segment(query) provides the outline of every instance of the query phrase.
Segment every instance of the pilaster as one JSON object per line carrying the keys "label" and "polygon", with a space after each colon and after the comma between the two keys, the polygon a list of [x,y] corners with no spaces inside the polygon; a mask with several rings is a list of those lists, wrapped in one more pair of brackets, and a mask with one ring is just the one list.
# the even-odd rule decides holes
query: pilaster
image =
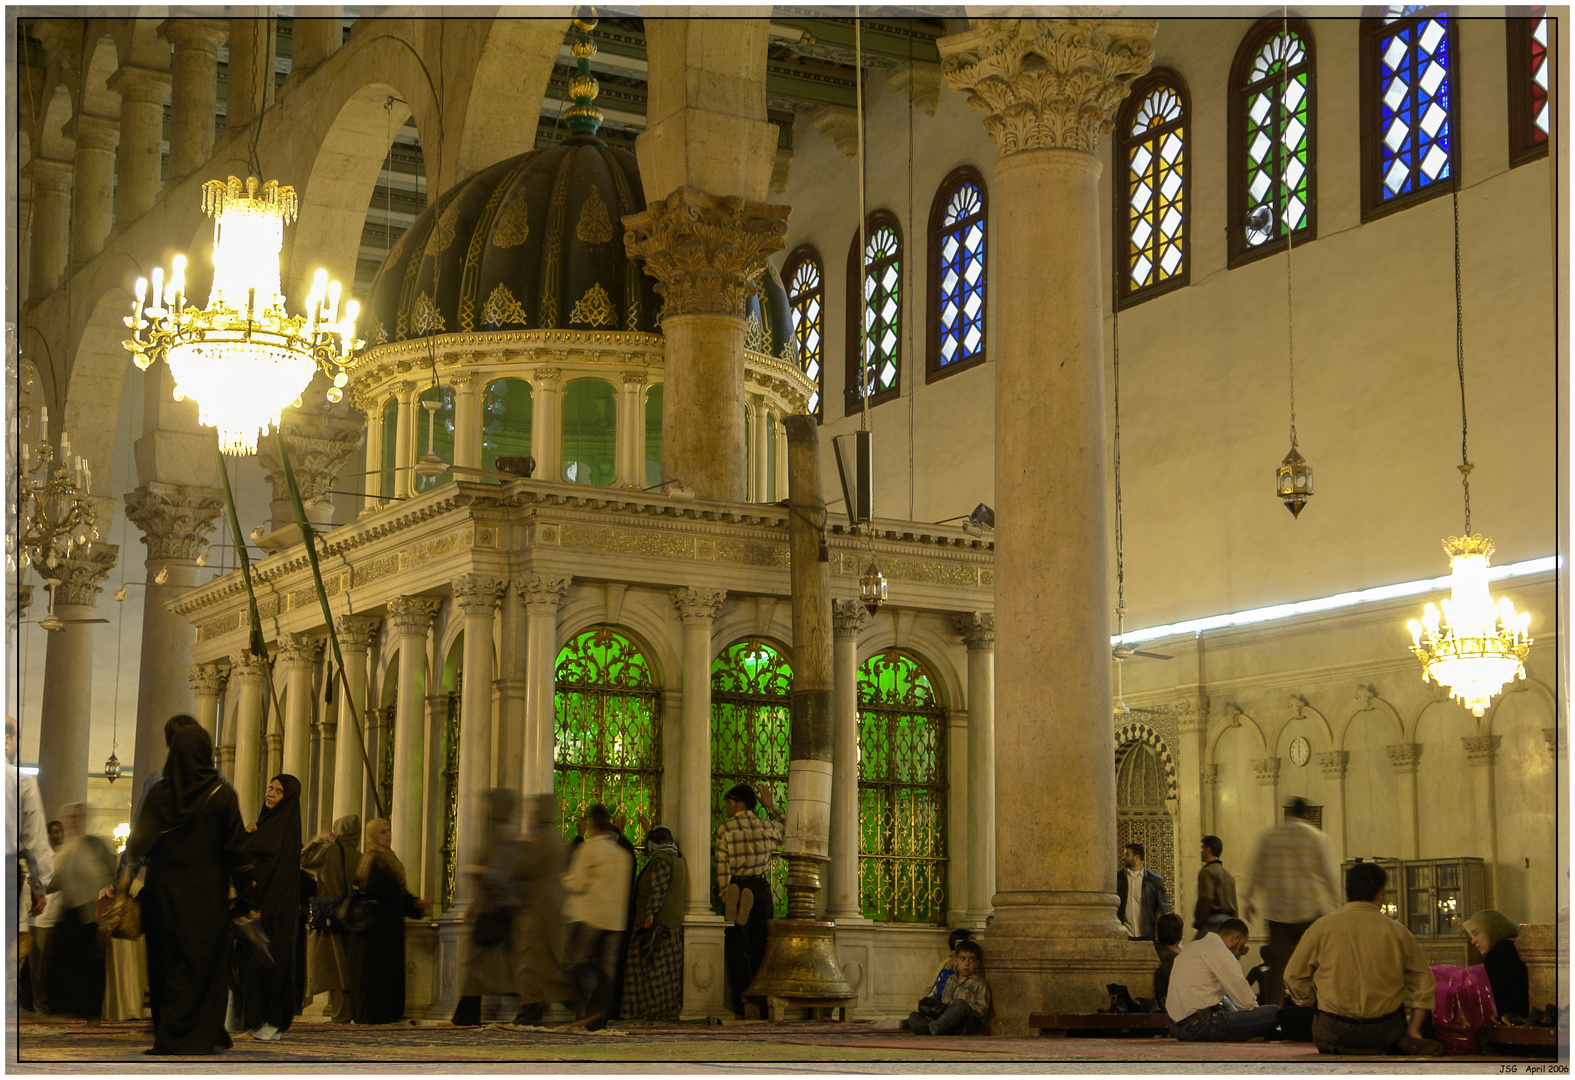
{"label": "pilaster", "polygon": [[1419,848],[1416,781],[1418,764],[1424,744],[1412,743],[1389,744],[1386,748],[1397,779],[1398,796],[1399,828],[1402,859],[1417,859]]}
{"label": "pilaster", "polygon": [[1348,850],[1346,802],[1346,779],[1350,755],[1349,751],[1341,750],[1318,753],[1317,760],[1326,782],[1326,790],[1330,792],[1325,806],[1323,827],[1333,840],[1337,855],[1343,860]]}
{"label": "pilaster", "polygon": [[402,597],[393,598],[387,606],[399,653],[394,728],[394,772],[392,804],[389,808],[393,850],[419,875],[422,866],[423,794],[426,787],[425,750],[426,720],[423,689],[427,671],[428,637],[439,603],[430,597]]}
{"label": "pilaster", "polygon": [[956,626],[968,650],[968,801],[971,808],[968,838],[969,872],[968,918],[971,923],[981,927],[992,912],[995,874],[994,840],[995,836],[994,675],[995,641],[993,612],[974,612],[956,618]]}

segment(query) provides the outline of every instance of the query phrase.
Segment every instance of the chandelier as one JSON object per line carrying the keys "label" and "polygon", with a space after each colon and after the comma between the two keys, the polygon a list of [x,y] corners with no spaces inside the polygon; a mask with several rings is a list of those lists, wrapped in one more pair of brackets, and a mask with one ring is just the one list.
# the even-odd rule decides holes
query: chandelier
{"label": "chandelier", "polygon": [[89,492],[91,475],[89,464],[71,453],[68,433],[61,432],[60,466],[53,469],[54,451],[47,441],[48,408],[40,408],[39,441],[36,448],[22,443],[18,496],[17,537],[15,556],[18,571],[36,563],[46,580],[59,563],[100,537]]}
{"label": "chandelier", "polygon": [[289,315],[281,289],[280,259],[284,226],[297,217],[296,195],[292,187],[231,176],[227,182],[212,180],[203,185],[203,210],[215,219],[212,288],[205,309],[186,306],[185,255],[177,255],[167,281],[162,267],[154,269],[150,291],[147,279],[137,279],[131,315],[124,320],[134,336],[123,343],[141,370],[164,358],[174,380],[176,401],[190,396],[198,403],[200,423],[217,428],[221,452],[236,455],[255,454],[258,437],[279,424],[282,409],[296,403],[319,369],[334,382],[327,399],[338,403],[348,379],[343,368],[363,342],[354,337],[359,305],[352,300],[339,312],[341,286],[318,269],[304,315]]}

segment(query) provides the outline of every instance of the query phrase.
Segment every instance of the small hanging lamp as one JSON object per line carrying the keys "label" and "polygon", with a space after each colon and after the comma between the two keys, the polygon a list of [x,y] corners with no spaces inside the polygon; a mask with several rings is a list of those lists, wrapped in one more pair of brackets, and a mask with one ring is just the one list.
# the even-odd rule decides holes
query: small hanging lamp
{"label": "small hanging lamp", "polygon": [[112,745],[112,752],[104,765],[104,774],[107,780],[112,784],[118,779],[121,773],[121,764],[114,751],[118,748],[118,742]]}
{"label": "small hanging lamp", "polygon": [[861,601],[873,617],[888,597],[888,588],[886,576],[879,568],[872,555],[868,567],[859,580]]}
{"label": "small hanging lamp", "polygon": [[[1314,493],[1313,471],[1299,450],[1297,438],[1295,403],[1293,309],[1292,254],[1294,243],[1294,227],[1286,213],[1280,211],[1280,221],[1286,232],[1287,343],[1290,402],[1290,448],[1276,471],[1276,495],[1296,519]],[[1248,229],[1254,229],[1254,216],[1267,216],[1269,220],[1260,226],[1272,231],[1277,208],[1262,206],[1249,216]],[[1293,188],[1287,181],[1285,173],[1295,155],[1285,154],[1282,158],[1281,185],[1289,201]],[[1281,104],[1287,100],[1290,80],[1290,64],[1282,58],[1282,77]],[[1288,19],[1281,32],[1286,42],[1290,40]]]}

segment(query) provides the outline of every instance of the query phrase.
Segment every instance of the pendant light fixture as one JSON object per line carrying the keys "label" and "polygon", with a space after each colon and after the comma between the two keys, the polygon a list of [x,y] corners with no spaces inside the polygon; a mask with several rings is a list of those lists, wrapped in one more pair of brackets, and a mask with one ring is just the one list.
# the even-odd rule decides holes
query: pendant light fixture
{"label": "pendant light fixture", "polygon": [[1462,425],[1462,459],[1458,468],[1462,475],[1464,510],[1464,534],[1447,538],[1442,542],[1451,564],[1451,598],[1442,601],[1441,607],[1427,603],[1421,620],[1410,619],[1411,649],[1423,666],[1423,682],[1437,682],[1476,716],[1482,717],[1493,699],[1509,682],[1525,676],[1524,662],[1533,640],[1528,634],[1530,613],[1517,614],[1511,601],[1504,597],[1495,604],[1488,587],[1487,570],[1494,547],[1491,538],[1471,532],[1469,476],[1473,468],[1468,455],[1468,431],[1464,364],[1458,192],[1458,177],[1452,177],[1457,372],[1460,389]]}
{"label": "pendant light fixture", "polygon": [[[1294,156],[1285,150],[1283,132],[1276,133],[1281,145],[1280,188],[1287,205],[1278,215],[1286,233],[1287,347],[1290,401],[1290,448],[1276,471],[1276,495],[1296,519],[1314,492],[1313,472],[1298,448],[1295,407],[1292,254],[1294,243],[1294,227],[1285,211],[1293,195],[1293,190],[1287,179],[1290,162]],[[1282,69],[1282,90],[1280,100],[1275,107],[1276,114],[1285,108],[1289,100],[1290,72],[1290,51],[1287,47],[1279,59]],[[1282,16],[1282,40],[1289,46],[1288,10]],[[1260,207],[1271,215],[1268,226],[1272,231],[1274,210],[1270,207]]]}

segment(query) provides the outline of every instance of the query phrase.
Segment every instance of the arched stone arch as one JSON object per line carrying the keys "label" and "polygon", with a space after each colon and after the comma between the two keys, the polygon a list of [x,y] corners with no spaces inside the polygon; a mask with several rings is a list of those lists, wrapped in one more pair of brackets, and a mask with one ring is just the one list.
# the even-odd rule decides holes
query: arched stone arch
{"label": "arched stone arch", "polygon": [[1302,695],[1292,694],[1290,712],[1275,723],[1272,730],[1267,733],[1266,745],[1277,750],[1282,742],[1284,734],[1293,722],[1300,720],[1311,720],[1322,732],[1326,745],[1332,748],[1333,742],[1333,730],[1326,716],[1321,711],[1310,704]]}
{"label": "arched stone arch", "polygon": [[73,453],[82,456],[103,479],[96,478],[92,488],[100,493],[99,526],[101,536],[108,538],[113,513],[118,510],[119,497],[107,498],[110,481],[115,455],[116,426],[114,419],[119,415],[120,401],[132,370],[131,356],[121,344],[127,332],[122,320],[129,313],[132,295],[116,287],[100,294],[83,324],[74,353],[68,360],[69,375],[60,429],[70,433]]}
{"label": "arched stone arch", "polygon": [[1480,723],[1482,733],[1488,735],[1495,734],[1494,725],[1500,706],[1511,693],[1529,693],[1543,701],[1552,716],[1557,716],[1557,700],[1551,689],[1540,680],[1529,676],[1513,684],[1515,688],[1497,697],[1492,704]]}
{"label": "arched stone arch", "polygon": [[794,653],[790,602],[779,599],[773,609],[769,625],[764,632],[760,630],[755,606],[747,601],[754,598],[740,598],[741,602],[728,605],[714,623],[712,633],[712,657],[713,661],[725,649],[738,641],[748,638],[756,638],[768,641],[778,651],[791,658]]}
{"label": "arched stone arch", "polygon": [[[669,624],[654,617],[645,604],[631,604],[626,601],[614,628],[632,639],[654,666],[658,684],[665,690],[679,690],[682,685],[682,667],[681,654],[674,643]],[[604,603],[598,588],[593,594],[577,597],[564,605],[559,617],[554,652],[554,666],[558,654],[569,641],[591,627],[606,624]]]}
{"label": "arched stone arch", "polygon": [[[53,81],[46,79],[44,84],[47,89],[37,104],[36,125],[33,135],[37,145],[39,157],[69,162],[74,155],[74,142],[63,130],[75,114],[76,106],[70,83],[64,80]],[[52,68],[51,75],[59,76],[59,72]],[[33,103],[25,103],[24,108]]]}
{"label": "arched stone arch", "polygon": [[860,637],[857,653],[857,661],[860,668],[874,655],[896,648],[911,654],[922,662],[938,683],[942,705],[949,711],[966,710],[966,680],[950,657],[955,645],[922,626],[915,624],[901,644],[897,643],[895,632],[889,621]]}
{"label": "arched stone arch", "polygon": [[[1401,741],[1408,740],[1408,726],[1394,706],[1376,694],[1370,686],[1359,686],[1356,697],[1335,727],[1335,750],[1346,750],[1350,728],[1355,718],[1371,711],[1388,720],[1393,724],[1393,734]],[[1429,691],[1418,703],[1412,714],[1413,719],[1409,729],[1414,730],[1415,717],[1433,698]]]}
{"label": "arched stone arch", "polygon": [[1115,760],[1117,765],[1136,743],[1142,743],[1151,747],[1158,755],[1165,775],[1167,800],[1179,798],[1179,789],[1174,758],[1161,736],[1149,725],[1134,721],[1128,721],[1117,727],[1115,734]]}
{"label": "arched stone arch", "polygon": [[[122,95],[108,88],[108,81],[123,62],[119,47],[107,27],[101,27],[97,36],[92,36],[95,20],[89,20],[89,35],[84,42],[84,64],[80,94],[76,101],[76,112],[111,118],[119,116]],[[168,69],[169,61],[167,54],[164,61],[164,69]]]}
{"label": "arched stone arch", "polygon": [[[117,63],[149,67],[159,70],[166,70],[171,66],[172,46],[158,34],[159,18],[168,10],[161,8],[137,8],[128,13],[130,17],[105,20],[102,33],[113,41]],[[96,20],[89,20],[90,29]]]}
{"label": "arched stone arch", "polygon": [[1268,756],[1268,744],[1262,726],[1251,716],[1232,703],[1224,707],[1224,717],[1217,723],[1213,724],[1207,738],[1204,759],[1206,765],[1216,763],[1216,748],[1221,738],[1227,731],[1243,726],[1257,738],[1259,757]]}
{"label": "arched stone arch", "polygon": [[524,153],[534,147],[536,122],[546,93],[548,82],[571,20],[564,18],[492,19],[481,47],[469,94],[463,99],[448,139],[455,149],[451,168],[445,160],[443,173],[453,184],[496,162]]}

